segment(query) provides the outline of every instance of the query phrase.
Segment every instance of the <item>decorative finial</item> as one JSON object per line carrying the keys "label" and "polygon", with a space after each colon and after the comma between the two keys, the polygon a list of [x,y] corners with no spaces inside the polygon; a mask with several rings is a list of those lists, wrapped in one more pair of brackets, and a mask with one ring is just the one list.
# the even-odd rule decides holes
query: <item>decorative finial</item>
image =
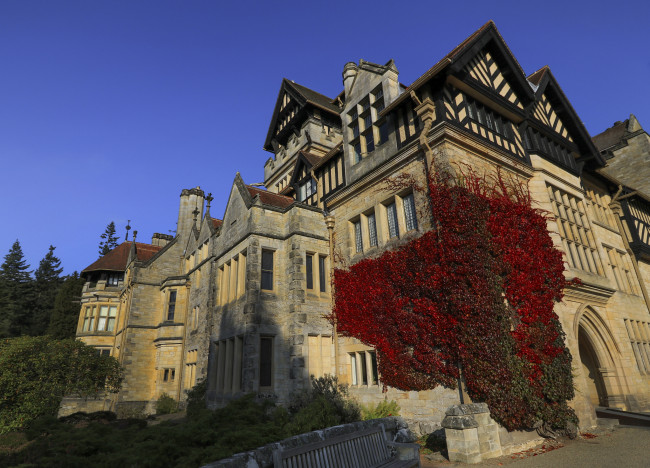
{"label": "decorative finial", "polygon": [[130,220],[127,221],[126,232],[125,241],[128,241],[128,238],[129,232],[131,228],[130,224]]}
{"label": "decorative finial", "polygon": [[136,230],[134,230],[133,233],[133,241],[135,244],[136,240],[136,239],[138,231]]}
{"label": "decorative finial", "polygon": [[207,209],[209,209],[211,205],[211,201],[215,198],[213,198],[211,193],[208,193],[208,196],[206,197],[207,205]]}

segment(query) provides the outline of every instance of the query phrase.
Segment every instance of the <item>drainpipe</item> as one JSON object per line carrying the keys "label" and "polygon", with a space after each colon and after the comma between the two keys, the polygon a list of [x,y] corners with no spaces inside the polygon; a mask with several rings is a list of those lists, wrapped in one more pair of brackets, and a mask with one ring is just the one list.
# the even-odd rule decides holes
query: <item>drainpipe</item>
{"label": "drainpipe", "polygon": [[641,274],[636,258],[629,244],[626,230],[621,220],[623,214],[622,207],[619,200],[629,197],[626,195],[620,198],[620,194],[622,191],[622,187],[620,184],[617,191],[609,205],[615,215],[616,222],[626,250],[629,255],[643,295],[648,311],[650,313],[650,295],[649,295]]}
{"label": "drainpipe", "polygon": [[[329,241],[330,275],[330,304],[332,313],[334,313],[335,297],[334,274],[334,235],[335,217],[325,212],[325,223],[328,229]],[[337,319],[334,314],[333,320],[333,333],[335,362],[335,370],[334,375],[338,378],[339,370],[339,343],[337,325]]]}

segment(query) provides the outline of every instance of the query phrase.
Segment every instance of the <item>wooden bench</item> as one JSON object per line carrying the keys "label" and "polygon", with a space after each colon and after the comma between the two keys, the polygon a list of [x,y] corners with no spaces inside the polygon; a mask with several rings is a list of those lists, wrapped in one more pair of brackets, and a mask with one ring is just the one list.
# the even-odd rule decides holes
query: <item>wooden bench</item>
{"label": "wooden bench", "polygon": [[376,427],[289,449],[279,449],[274,452],[274,468],[374,468],[378,467],[407,468],[420,466],[419,453],[419,448],[418,444],[398,443],[392,442],[387,439],[383,424]]}

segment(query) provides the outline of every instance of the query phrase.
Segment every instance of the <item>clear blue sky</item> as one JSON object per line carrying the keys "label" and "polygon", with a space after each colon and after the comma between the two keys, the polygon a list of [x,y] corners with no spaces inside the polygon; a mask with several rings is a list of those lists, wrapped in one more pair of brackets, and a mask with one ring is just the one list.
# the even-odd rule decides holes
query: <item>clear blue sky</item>
{"label": "clear blue sky", "polygon": [[540,2],[504,1],[341,2],[239,1],[1,0],[0,11],[0,258],[18,238],[33,270],[53,243],[67,273],[82,269],[96,259],[99,236],[112,219],[123,239],[127,218],[139,232],[138,240],[149,242],[152,233],[174,230],[181,189],[200,186],[215,197],[211,214],[220,218],[235,174],[239,170],[247,183],[263,181],[263,164],[271,154],[261,150],[283,76],[334,98],[340,91],[343,64],[361,59],[382,63],[394,58],[403,83],[409,84],[485,22],[492,19],[527,74],[548,64],[592,136],[633,113],[650,130],[650,7],[648,1],[606,2]]}

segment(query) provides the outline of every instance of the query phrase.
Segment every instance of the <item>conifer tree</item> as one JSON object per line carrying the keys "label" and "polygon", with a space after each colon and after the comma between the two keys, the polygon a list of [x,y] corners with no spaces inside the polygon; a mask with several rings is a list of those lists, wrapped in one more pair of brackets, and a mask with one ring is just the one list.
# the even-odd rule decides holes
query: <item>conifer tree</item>
{"label": "conifer tree", "polygon": [[80,312],[80,301],[82,290],[85,281],[76,271],[64,279],[63,283],[59,289],[55,299],[48,329],[48,334],[55,339],[73,338],[75,335]]}
{"label": "conifer tree", "polygon": [[119,237],[115,235],[116,233],[115,223],[112,220],[107,226],[105,232],[99,237],[103,240],[99,242],[99,252],[100,256],[105,255],[118,245]]}
{"label": "conifer tree", "polygon": [[36,336],[45,334],[50,321],[50,316],[54,307],[55,299],[63,281],[60,275],[63,270],[60,259],[54,255],[55,247],[50,245],[48,252],[40,262],[38,269],[34,272],[35,280],[34,284],[35,300],[32,324],[30,334]]}
{"label": "conifer tree", "polygon": [[18,240],[16,240],[9,252],[4,258],[4,262],[0,268],[0,295],[1,299],[0,306],[0,333],[4,336],[17,336],[28,333],[31,324],[33,301],[33,287],[28,264],[26,263],[22,249]]}

